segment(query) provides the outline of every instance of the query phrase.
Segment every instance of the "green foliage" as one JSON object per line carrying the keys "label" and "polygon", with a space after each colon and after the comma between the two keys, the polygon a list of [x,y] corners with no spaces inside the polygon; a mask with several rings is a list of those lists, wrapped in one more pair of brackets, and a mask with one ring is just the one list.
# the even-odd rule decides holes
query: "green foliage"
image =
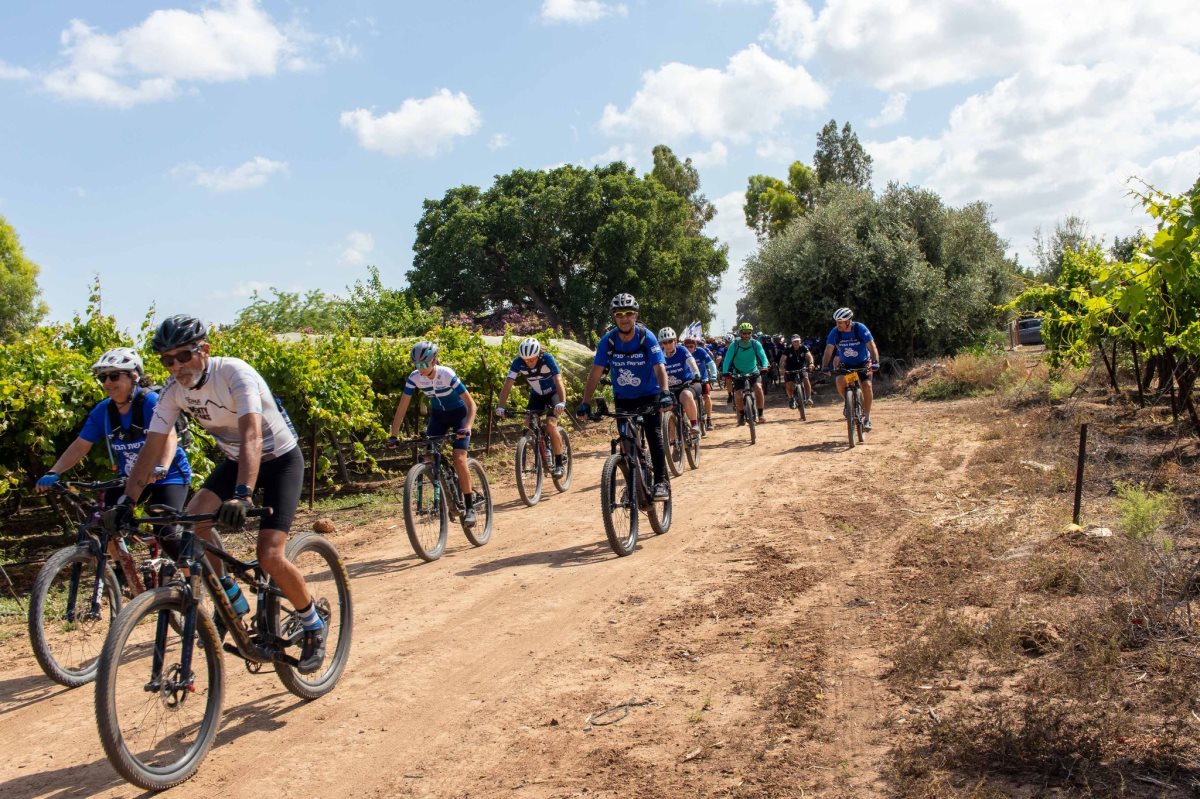
{"label": "green foliage", "polygon": [[857,189],[869,189],[873,160],[862,146],[848,121],[843,126],[839,134],[836,119],[831,119],[817,136],[817,145],[813,160],[817,182],[823,187],[831,183],[841,183]]}
{"label": "green foliage", "polygon": [[673,189],[654,176],[640,178],[622,162],[590,169],[569,165],[547,171],[517,170],[497,177],[487,192],[470,185],[451,189],[439,200],[426,200],[416,233],[414,268],[407,275],[417,295],[431,298],[450,312],[487,313],[506,308],[537,311],[554,327],[582,340],[602,331],[608,319],[607,301],[618,292],[632,292],[642,303],[642,315],[650,325],[683,324],[696,318],[707,323],[720,276],[727,267],[726,247],[696,232],[698,195],[691,188],[686,164],[660,171]]}
{"label": "green foliage", "polygon": [[1005,257],[1004,244],[992,228],[988,207],[980,202],[957,208],[946,207],[934,192],[891,184],[880,197],[835,182],[823,187],[819,204],[749,258],[743,272],[750,307],[759,311],[763,328],[824,336],[832,326],[831,314],[839,306],[849,306],[870,328],[882,351],[906,357],[945,355],[987,336],[997,323],[995,306],[1010,299],[1017,289],[1015,265]]}
{"label": "green foliage", "polygon": [[303,293],[281,291],[273,287],[269,291],[274,297],[270,299],[254,292],[250,304],[240,310],[236,320],[236,325],[257,327],[274,332],[288,332],[331,333],[342,329],[339,301],[316,289]]}
{"label": "green foliage", "polygon": [[1050,283],[1055,283],[1063,272],[1066,254],[1099,247],[1099,240],[1090,234],[1086,220],[1074,215],[1068,215],[1063,222],[1056,222],[1054,231],[1047,240],[1039,227],[1035,229],[1034,240],[1035,257],[1038,263],[1037,273],[1040,278]]}
{"label": "green foliage", "polygon": [[716,216],[716,207],[699,192],[700,182],[698,172],[693,165],[690,157],[681,163],[671,149],[665,145],[658,145],[653,148],[654,167],[650,175],[665,187],[687,201],[692,208],[692,223],[690,227],[693,234],[698,234],[703,227]]}
{"label": "green foliage", "polygon": [[[1119,529],[1132,540],[1153,542],[1163,526],[1175,511],[1179,501],[1171,491],[1147,492],[1144,484],[1135,484],[1118,481],[1114,486],[1118,497]],[[1155,542],[1169,549],[1172,545],[1169,538],[1165,537]]]}
{"label": "green foliage", "polygon": [[46,310],[45,304],[39,300],[40,290],[37,285],[38,265],[24,256],[17,233],[4,217],[0,215],[0,340],[11,339],[35,326]]}
{"label": "green foliage", "polygon": [[764,175],[753,175],[749,178],[743,209],[747,226],[754,230],[761,241],[778,234],[797,218],[810,210],[814,202],[818,187],[816,175],[808,166],[796,160],[789,168],[789,178],[786,184],[780,179]]}

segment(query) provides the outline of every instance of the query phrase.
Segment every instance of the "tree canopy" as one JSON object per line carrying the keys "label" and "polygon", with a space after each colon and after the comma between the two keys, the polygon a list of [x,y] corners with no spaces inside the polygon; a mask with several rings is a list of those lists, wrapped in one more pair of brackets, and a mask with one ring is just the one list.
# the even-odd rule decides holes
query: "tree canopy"
{"label": "tree canopy", "polygon": [[25,257],[17,233],[4,217],[0,215],[0,340],[10,338],[34,327],[45,313],[47,307],[40,300],[40,290],[37,284],[39,269],[37,264]]}
{"label": "tree canopy", "polygon": [[848,121],[844,124],[839,134],[836,120],[831,119],[818,134],[817,145],[813,161],[818,183],[822,186],[836,182],[864,190],[870,186],[873,159],[864,149]]}
{"label": "tree canopy", "polygon": [[727,247],[699,233],[699,221],[712,218],[713,209],[699,194],[699,179],[689,162],[680,163],[666,147],[655,151],[656,172],[642,178],[621,161],[588,169],[571,164],[548,170],[517,170],[498,176],[488,190],[466,185],[450,189],[440,200],[427,199],[417,227],[414,267],[408,274],[411,289],[449,311],[482,315],[506,308],[540,313],[554,327],[578,338],[602,331],[608,319],[607,302],[617,292],[632,292],[642,304],[642,315],[653,324],[679,324],[696,319],[708,323],[720,277],[727,267]]}
{"label": "tree canopy", "polygon": [[905,357],[945,354],[972,342],[996,325],[996,305],[1008,301],[1017,291],[1015,265],[1005,257],[1005,245],[992,228],[988,205],[978,202],[958,208],[946,207],[937,193],[917,187],[890,185],[881,196],[837,182],[824,187],[819,204],[766,244],[745,263],[744,275],[750,307],[758,309],[764,329],[822,335],[831,328],[833,310],[848,305],[870,328],[884,350]]}

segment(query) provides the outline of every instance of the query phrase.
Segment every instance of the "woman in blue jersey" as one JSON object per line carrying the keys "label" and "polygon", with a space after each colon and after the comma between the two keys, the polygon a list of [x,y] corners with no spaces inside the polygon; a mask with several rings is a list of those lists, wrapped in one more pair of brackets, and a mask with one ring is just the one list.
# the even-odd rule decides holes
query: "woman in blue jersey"
{"label": "woman in blue jersey", "polygon": [[[145,441],[146,430],[157,406],[160,395],[145,388],[144,367],[140,355],[132,348],[117,348],[104,353],[91,368],[108,396],[90,411],[78,436],[61,455],[49,471],[37,481],[36,491],[49,492],[62,475],[79,463],[97,442],[104,441],[113,469],[121,475],[128,477]],[[152,471],[152,484],[138,501],[148,498],[155,504],[166,504],[181,511],[186,503],[191,476],[189,462],[172,429],[169,436],[164,458]],[[112,505],[123,492],[123,487],[111,489],[105,497],[105,505]]]}
{"label": "woman in blue jersey", "polygon": [[452,369],[438,363],[437,354],[440,347],[434,342],[420,341],[412,348],[411,357],[415,369],[409,375],[392,422],[388,447],[395,447],[398,442],[396,437],[415,391],[420,389],[429,400],[430,408],[426,430],[426,437],[438,437],[452,430],[455,434],[452,463],[464,496],[465,511],[462,520],[464,525],[473,526],[476,521],[473,492],[467,458],[471,431],[477,407],[468,390]]}

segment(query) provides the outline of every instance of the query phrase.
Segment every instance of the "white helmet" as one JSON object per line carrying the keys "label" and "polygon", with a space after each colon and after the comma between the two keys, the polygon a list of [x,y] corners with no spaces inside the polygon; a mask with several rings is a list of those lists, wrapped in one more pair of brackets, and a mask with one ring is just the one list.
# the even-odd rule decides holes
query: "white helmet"
{"label": "white helmet", "polygon": [[136,373],[139,377],[145,373],[142,359],[136,351],[127,347],[120,347],[105,352],[91,368],[92,372],[97,375],[117,371],[127,371]]}
{"label": "white helmet", "polygon": [[842,307],[835,311],[833,317],[835,322],[853,320],[853,313],[851,309],[847,307]]}
{"label": "white helmet", "polygon": [[542,350],[540,342],[534,338],[527,338],[521,342],[518,352],[521,358],[530,358],[538,356]]}
{"label": "white helmet", "polygon": [[657,337],[660,342],[676,340],[677,336],[675,330],[670,327],[664,327],[658,331]]}
{"label": "white helmet", "polygon": [[632,310],[636,311],[640,310],[639,304],[632,294],[626,293],[619,293],[613,297],[610,303],[610,312],[621,310]]}

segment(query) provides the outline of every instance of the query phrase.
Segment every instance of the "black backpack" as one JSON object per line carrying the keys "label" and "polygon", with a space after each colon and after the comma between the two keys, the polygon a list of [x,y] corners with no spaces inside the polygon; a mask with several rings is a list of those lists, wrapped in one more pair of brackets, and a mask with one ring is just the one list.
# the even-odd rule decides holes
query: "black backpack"
{"label": "black backpack", "polygon": [[[635,329],[639,341],[638,348],[649,360],[650,353],[650,349],[647,343],[646,327],[640,323],[637,323]],[[606,339],[607,343],[607,352],[610,363],[613,355],[617,352],[617,339],[620,333],[618,332]]]}
{"label": "black backpack", "polygon": [[[147,393],[151,391],[156,391],[161,395],[161,387],[139,388],[133,400],[131,424],[127,431],[121,426],[120,415],[115,403],[110,401],[107,408],[109,434],[120,437],[140,438],[144,436],[146,427],[145,408]],[[175,423],[175,429],[179,443],[185,450],[189,448],[193,439],[189,423],[189,416],[185,413],[181,412]]]}

